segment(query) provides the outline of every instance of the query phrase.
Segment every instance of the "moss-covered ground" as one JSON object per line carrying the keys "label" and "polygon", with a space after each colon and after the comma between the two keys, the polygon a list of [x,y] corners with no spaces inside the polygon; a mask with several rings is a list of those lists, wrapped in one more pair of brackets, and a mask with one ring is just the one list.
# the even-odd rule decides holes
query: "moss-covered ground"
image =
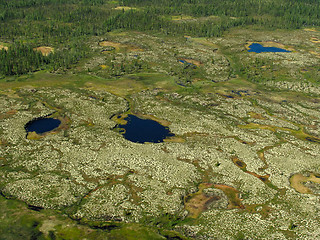
{"label": "moss-covered ground", "polygon": [[[319,239],[319,206],[320,107],[319,72],[320,60],[314,52],[319,53],[319,43],[315,40],[320,38],[319,29],[288,31],[283,30],[239,29],[232,30],[219,38],[170,37],[159,34],[115,31],[101,38],[93,38],[87,43],[92,49],[91,55],[63,73],[41,71],[21,76],[0,78],[0,183],[1,239],[255,239]],[[155,120],[169,127],[176,137],[157,144],[139,144],[128,141],[114,128],[128,113]],[[33,137],[26,137],[25,124],[35,118],[49,115],[63,120],[63,125],[51,133]],[[248,53],[246,46],[252,42],[262,42],[291,49],[291,53]],[[174,17],[174,21],[192,21],[186,16]]]}

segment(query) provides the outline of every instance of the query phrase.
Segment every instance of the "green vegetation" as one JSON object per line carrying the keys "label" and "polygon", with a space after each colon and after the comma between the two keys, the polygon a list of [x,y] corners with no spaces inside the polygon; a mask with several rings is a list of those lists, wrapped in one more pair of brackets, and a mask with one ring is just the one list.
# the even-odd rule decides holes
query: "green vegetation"
{"label": "green vegetation", "polygon": [[21,201],[5,199],[3,196],[0,196],[1,217],[0,234],[1,234],[0,239],[7,240],[26,239],[49,240],[67,240],[88,239],[107,240],[105,239],[120,240],[130,240],[139,239],[144,240],[155,239],[165,239],[164,236],[169,235],[174,238],[178,236],[177,233],[171,232],[170,231],[161,233],[157,228],[150,228],[137,224],[112,224],[101,226],[93,222],[89,222],[80,224],[61,214],[61,212],[50,210],[46,210],[27,205]]}
{"label": "green vegetation", "polygon": [[[0,0],[0,193],[0,239],[254,239],[293,239],[297,238],[318,239],[319,218],[315,213],[319,210],[320,102],[320,14],[319,0],[225,0],[10,0]],[[128,114],[154,120],[168,127],[175,136],[160,143],[139,144],[128,141],[114,128]],[[48,116],[60,119],[63,123],[56,129],[42,135],[26,136],[25,125],[31,119]],[[252,53],[247,51],[249,45],[256,42],[268,47],[279,47],[291,51],[284,53]]]}
{"label": "green vegetation", "polygon": [[[14,44],[7,55],[3,52],[1,56],[2,68],[0,73],[5,75],[22,74],[42,68],[51,61],[53,70],[70,68],[71,64],[75,63],[87,55],[88,50],[83,43],[93,36],[100,36],[114,30],[119,29],[160,32],[164,34],[175,35],[186,35],[210,37],[215,36],[221,36],[225,31],[237,26],[257,26],[271,29],[278,28],[295,29],[308,26],[320,26],[320,4],[317,0],[305,2],[289,0],[279,2],[275,0],[269,1],[253,0],[249,2],[245,0],[231,1],[215,1],[199,0],[195,1],[173,0],[152,1],[148,0],[126,1],[117,4],[115,1],[101,0],[90,1],[86,0],[80,1],[42,0],[15,0],[13,1],[0,1],[0,35],[3,41]],[[22,56],[12,53],[23,45],[13,43],[25,40],[28,44],[25,49],[40,46],[52,45],[59,50],[48,59],[40,59],[40,56],[34,57],[30,52],[24,56],[25,63],[21,63],[18,59]],[[173,21],[167,17],[173,15],[189,15],[194,18],[190,20]],[[120,5],[131,6],[131,10],[120,11],[115,8]],[[28,52],[19,48],[18,52]],[[115,69],[115,76],[120,69]],[[190,74],[186,72],[187,79]]]}

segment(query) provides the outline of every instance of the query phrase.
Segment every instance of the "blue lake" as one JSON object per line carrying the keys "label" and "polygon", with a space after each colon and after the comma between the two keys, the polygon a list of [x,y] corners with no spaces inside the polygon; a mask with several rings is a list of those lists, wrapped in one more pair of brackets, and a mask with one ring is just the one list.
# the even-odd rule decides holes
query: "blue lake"
{"label": "blue lake", "polygon": [[25,128],[27,132],[36,132],[37,134],[41,134],[53,130],[58,127],[61,123],[62,122],[58,119],[52,118],[37,118],[39,119],[35,119],[29,122],[25,125]]}
{"label": "blue lake", "polygon": [[250,52],[260,53],[263,52],[291,52],[289,51],[284,49],[273,47],[265,47],[260,44],[256,43],[252,43],[249,47],[250,49],[247,51]]}
{"label": "blue lake", "polygon": [[196,65],[185,60],[179,59],[178,62],[180,63],[189,65],[193,67],[196,67]]}
{"label": "blue lake", "polygon": [[174,136],[174,134],[170,132],[169,128],[162,125],[155,121],[148,119],[144,119],[137,117],[133,115],[128,115],[128,117],[124,119],[128,122],[124,125],[118,125],[117,128],[122,128],[125,130],[123,134],[124,138],[130,141],[138,143],[142,143],[149,142],[156,143],[163,142],[164,139],[168,137]]}
{"label": "blue lake", "polygon": [[184,60],[178,60],[179,62],[185,64],[183,63],[192,64],[190,63],[189,63]]}

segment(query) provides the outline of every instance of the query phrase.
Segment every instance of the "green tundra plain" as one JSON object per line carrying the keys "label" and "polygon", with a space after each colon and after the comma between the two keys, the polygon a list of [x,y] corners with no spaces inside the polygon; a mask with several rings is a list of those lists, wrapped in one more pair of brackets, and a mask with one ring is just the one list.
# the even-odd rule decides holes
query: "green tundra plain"
{"label": "green tundra plain", "polygon": [[[318,1],[255,1],[188,1],[154,0],[116,1],[13,0],[0,2],[0,239],[320,239],[320,5]],[[116,126],[124,123],[128,114],[156,121],[169,128],[174,135],[159,143],[137,143],[126,140]],[[25,126],[31,120],[46,116],[61,120],[60,127],[46,133],[26,132]],[[289,52],[247,52],[252,43],[289,50]]]}

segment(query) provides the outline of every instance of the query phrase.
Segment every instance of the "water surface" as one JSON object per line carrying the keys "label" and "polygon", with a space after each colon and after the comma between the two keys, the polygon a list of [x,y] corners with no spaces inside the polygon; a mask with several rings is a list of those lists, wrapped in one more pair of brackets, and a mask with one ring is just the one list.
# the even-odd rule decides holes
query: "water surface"
{"label": "water surface", "polygon": [[252,43],[249,47],[250,49],[247,51],[250,52],[260,53],[263,52],[291,52],[289,51],[284,49],[273,47],[265,47],[260,44],[256,43]]}
{"label": "water surface", "polygon": [[142,143],[149,142],[156,143],[163,142],[164,139],[168,137],[174,136],[174,134],[170,132],[169,128],[164,126],[157,122],[149,119],[143,119],[131,114],[127,116],[129,117],[123,119],[127,121],[127,124],[123,125],[118,125],[117,128],[122,128],[125,130],[123,134],[124,138],[130,141],[138,143]]}
{"label": "water surface", "polygon": [[38,134],[40,134],[51,131],[58,127],[61,123],[62,122],[58,119],[52,118],[37,118],[39,119],[35,119],[29,122],[25,125],[25,128],[27,132],[35,132]]}

